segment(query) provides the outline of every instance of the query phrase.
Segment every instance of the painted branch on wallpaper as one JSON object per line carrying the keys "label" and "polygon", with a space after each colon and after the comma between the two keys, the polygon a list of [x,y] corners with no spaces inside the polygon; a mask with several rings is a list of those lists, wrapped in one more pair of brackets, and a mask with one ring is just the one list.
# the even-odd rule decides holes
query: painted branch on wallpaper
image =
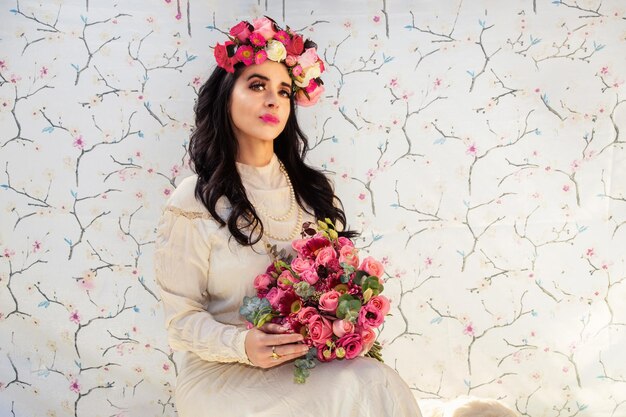
{"label": "painted branch on wallpaper", "polygon": [[431,43],[444,42],[452,42],[458,40],[452,37],[455,30],[459,15],[460,11],[463,1],[460,1],[457,10],[455,18],[449,33],[437,33],[431,30],[430,26],[426,26],[426,29],[423,29],[415,25],[415,16],[413,11],[409,11],[411,18],[411,25],[406,25],[405,28],[410,30],[414,29],[420,32],[425,33],[432,35],[437,38],[431,41]]}
{"label": "painted branch on wallpaper", "polygon": [[76,76],[74,85],[78,85],[81,74],[89,67],[92,60],[95,55],[102,50],[102,48],[110,43],[120,39],[120,36],[114,36],[110,38],[102,43],[92,51],[87,40],[86,32],[87,28],[112,21],[117,24],[117,19],[121,17],[132,17],[131,15],[122,13],[120,13],[115,16],[104,20],[88,22],[88,17],[80,15],[83,23],[82,34],[78,37],[82,41],[87,54],[87,59],[85,63],[82,67],[76,64],[71,64],[76,72]]}
{"label": "painted branch on wallpaper", "polygon": [[472,92],[476,81],[485,71],[490,61],[502,48],[500,47],[490,54],[486,52],[483,42],[483,35],[485,31],[491,29],[495,25],[486,26],[485,22],[479,19],[479,24],[481,27],[481,31],[479,35],[479,39],[476,43],[480,48],[484,58],[483,66],[479,72],[475,74],[475,71],[468,70],[467,72],[472,78],[469,90],[470,94]]}
{"label": "painted branch on wallpaper", "polygon": [[[44,85],[36,89],[34,92],[21,96],[18,95],[18,91],[17,82],[22,78],[18,76],[19,78],[12,78],[10,82],[14,84],[14,96],[13,105],[11,109],[11,112],[17,131],[14,137],[4,141],[0,149],[4,148],[7,145],[15,141],[21,141],[23,146],[27,143],[34,143],[34,139],[28,138],[22,135],[22,126],[18,119],[16,113],[16,109],[18,104],[21,100],[25,100],[35,95],[39,92],[45,89],[53,89],[54,87],[48,85]],[[2,66],[0,63],[0,69]],[[33,84],[34,87],[34,81]]]}

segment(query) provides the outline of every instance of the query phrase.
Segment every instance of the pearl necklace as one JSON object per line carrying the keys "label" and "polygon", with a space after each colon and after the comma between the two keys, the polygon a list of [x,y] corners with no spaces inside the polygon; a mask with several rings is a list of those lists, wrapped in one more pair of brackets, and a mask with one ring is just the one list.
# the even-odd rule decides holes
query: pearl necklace
{"label": "pearl necklace", "polygon": [[289,209],[285,215],[279,216],[274,216],[267,212],[263,203],[255,204],[255,209],[264,217],[276,221],[284,221],[288,219],[291,215],[296,207],[296,203],[295,192],[289,177],[283,164],[279,160],[279,168],[281,172],[285,178],[289,188],[290,196],[290,205]]}
{"label": "pearl necklace", "polygon": [[[301,229],[302,221],[303,214],[299,206],[297,212],[298,214],[297,219],[291,232],[289,236],[285,237],[272,234],[269,230],[268,224],[266,222],[264,226],[263,239],[266,237],[276,240],[281,241],[291,241],[295,239]],[[266,246],[268,243],[266,240]]]}
{"label": "pearl necklace", "polygon": [[[301,208],[296,204],[295,191],[285,168],[281,161],[279,161],[279,168],[285,179],[288,185],[290,196],[290,207],[287,213],[281,216],[273,216],[263,209],[263,204],[255,204],[254,206],[259,215],[265,219],[264,225],[263,240],[267,246],[270,246],[265,237],[280,241],[292,241],[297,237],[301,229],[303,214]],[[287,237],[272,234],[269,230],[269,220],[279,222],[283,222],[289,219],[297,206],[297,219],[291,232]]]}

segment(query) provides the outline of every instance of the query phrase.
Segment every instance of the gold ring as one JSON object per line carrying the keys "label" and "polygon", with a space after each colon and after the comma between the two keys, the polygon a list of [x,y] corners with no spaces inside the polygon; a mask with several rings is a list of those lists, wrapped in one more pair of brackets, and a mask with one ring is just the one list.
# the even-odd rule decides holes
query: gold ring
{"label": "gold ring", "polygon": [[272,352],[271,357],[276,360],[280,359],[281,357],[282,356],[275,352],[276,347],[274,346],[272,346]]}

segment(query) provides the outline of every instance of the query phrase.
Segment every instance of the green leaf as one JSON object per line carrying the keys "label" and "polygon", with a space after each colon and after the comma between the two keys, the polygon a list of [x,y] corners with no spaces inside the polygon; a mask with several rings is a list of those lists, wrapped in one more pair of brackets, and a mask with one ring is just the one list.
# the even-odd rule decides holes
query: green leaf
{"label": "green leaf", "polygon": [[369,276],[367,272],[359,270],[357,270],[354,277],[353,282],[357,285],[362,286],[363,282],[363,279]]}
{"label": "green leaf", "polygon": [[362,290],[365,292],[366,290],[371,289],[373,293],[373,296],[379,295],[382,292],[384,288],[383,284],[381,284],[378,278],[374,276],[368,276],[367,278],[363,280],[362,286]]}

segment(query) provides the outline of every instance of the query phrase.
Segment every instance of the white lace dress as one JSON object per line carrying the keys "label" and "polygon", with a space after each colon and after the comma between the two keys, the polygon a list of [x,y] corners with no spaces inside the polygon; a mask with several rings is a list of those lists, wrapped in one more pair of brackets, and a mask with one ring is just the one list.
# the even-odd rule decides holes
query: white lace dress
{"label": "white lace dress", "polygon": [[[170,346],[175,350],[185,352],[179,370],[175,394],[175,402],[180,417],[238,416],[279,417],[320,417],[333,416],[386,417],[421,417],[420,411],[409,388],[394,370],[370,358],[360,357],[353,360],[318,364],[305,384],[294,384],[293,379],[293,363],[289,362],[270,369],[262,369],[251,365],[246,355],[244,343],[247,332],[244,320],[238,313],[243,297],[254,295],[253,278],[264,270],[271,261],[261,241],[253,247],[240,246],[230,235],[226,226],[221,229],[194,195],[197,176],[192,176],[182,181],[170,198],[158,226],[155,257],[155,272],[162,299]],[[237,168],[250,199],[277,216],[287,212],[290,201],[289,187],[280,170],[275,154],[270,163],[262,168],[237,163]],[[282,222],[271,222],[266,225],[274,236],[288,236],[298,220],[295,209],[290,218]],[[269,240],[279,248],[290,248],[290,242]],[[228,213],[227,204],[220,204],[219,213]],[[304,213],[303,221],[314,220]]]}

